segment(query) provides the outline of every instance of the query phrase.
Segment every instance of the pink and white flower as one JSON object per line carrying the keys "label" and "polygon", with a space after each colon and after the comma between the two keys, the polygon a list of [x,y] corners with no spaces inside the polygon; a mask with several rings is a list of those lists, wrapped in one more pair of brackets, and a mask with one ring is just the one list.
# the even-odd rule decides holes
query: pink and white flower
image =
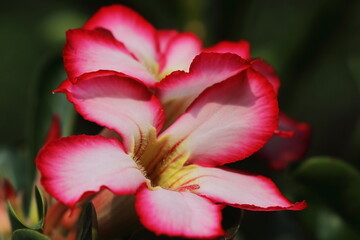
{"label": "pink and white flower", "polygon": [[[270,138],[277,127],[278,108],[276,94],[272,86],[265,77],[248,67],[247,63],[238,56],[231,54],[204,53],[197,57],[191,65],[189,72],[174,72],[158,88],[157,96],[152,92],[138,79],[113,71],[99,71],[84,74],[77,78],[65,81],[56,91],[65,93],[76,109],[83,117],[116,132],[120,138],[110,138],[82,135],[58,139],[46,145],[40,152],[36,161],[42,176],[42,183],[46,190],[62,203],[74,207],[85,198],[105,188],[118,195],[135,194],[135,208],[143,225],[158,234],[196,238],[214,238],[225,234],[221,226],[221,210],[224,204],[251,210],[271,211],[276,210],[300,210],[306,207],[306,202],[292,204],[284,197],[270,179],[244,172],[231,170],[220,166],[232,162],[244,159],[260,149]],[[179,99],[190,100],[178,106],[183,110],[177,112],[178,118],[168,122],[161,102],[168,106],[175,102],[180,103]],[[204,67],[216,61],[221,61],[212,68]],[[195,90],[189,93],[188,84]],[[171,90],[175,94],[167,95]],[[164,123],[169,126],[163,128]]]}

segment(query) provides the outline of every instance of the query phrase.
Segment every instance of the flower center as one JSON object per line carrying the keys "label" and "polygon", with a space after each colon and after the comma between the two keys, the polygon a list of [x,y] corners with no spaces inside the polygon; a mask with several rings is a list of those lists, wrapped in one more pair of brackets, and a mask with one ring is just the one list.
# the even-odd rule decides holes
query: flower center
{"label": "flower center", "polygon": [[158,82],[162,79],[162,76],[160,74],[160,68],[158,63],[151,60],[144,60],[143,64],[146,66],[148,72],[150,72]]}
{"label": "flower center", "polygon": [[175,145],[170,145],[167,136],[164,136],[160,138],[156,138],[156,131],[154,130],[148,135],[147,139],[135,156],[133,157],[146,178],[151,181],[151,187],[161,187],[165,189],[169,189],[179,191],[191,190],[196,187],[194,184],[192,173],[196,167],[195,165],[186,165],[189,155],[187,151],[181,146],[181,142]]}

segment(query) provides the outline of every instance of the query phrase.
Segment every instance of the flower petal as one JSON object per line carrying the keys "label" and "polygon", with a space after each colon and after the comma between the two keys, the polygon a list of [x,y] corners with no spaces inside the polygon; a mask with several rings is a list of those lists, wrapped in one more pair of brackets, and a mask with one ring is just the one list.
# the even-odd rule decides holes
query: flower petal
{"label": "flower petal", "polygon": [[201,187],[193,191],[202,196],[204,196],[214,201],[249,210],[271,211],[280,210],[303,210],[306,206],[306,201],[294,203],[289,202],[280,192],[274,183],[269,179],[265,177],[257,175],[252,175],[248,173],[238,171],[238,172],[216,168],[209,168],[199,167],[197,171],[198,177],[195,182]]}
{"label": "flower petal", "polygon": [[122,5],[110,5],[112,6],[103,7],[94,14],[82,28],[93,30],[97,28],[103,28],[109,30],[117,40],[123,43],[129,51],[133,53],[142,63],[153,62],[157,61],[156,31],[153,26],[140,15],[138,13],[127,7]]}
{"label": "flower petal", "polygon": [[91,136],[79,135],[55,140],[45,146],[39,153],[36,160],[37,166],[41,174],[41,183],[47,191],[59,201],[69,206],[73,207],[82,199],[92,193],[97,192],[102,188],[106,187],[118,195],[133,194],[138,188],[145,181],[144,177],[128,154],[125,153],[120,143],[115,139],[106,139],[101,136]]}
{"label": "flower petal", "polygon": [[124,73],[140,79],[146,84],[150,85],[156,82],[155,78],[144,65],[137,61],[137,60],[126,48],[123,44],[112,37],[111,34],[107,34],[105,30],[98,30],[92,31],[80,29],[76,29],[67,31],[67,42],[64,49],[63,54],[65,68],[70,78],[77,77],[85,73],[100,70],[112,70]]}
{"label": "flower petal", "polygon": [[280,80],[275,71],[268,63],[261,59],[253,59],[251,62],[252,68],[263,75],[264,77],[268,79],[268,80],[272,85],[276,93],[277,93],[280,86]]}
{"label": "flower petal", "polygon": [[183,115],[180,116],[175,123],[162,133],[162,136],[168,137],[171,144],[188,152],[190,156],[188,163],[192,163],[204,166],[215,166],[244,159],[258,150],[269,140],[277,126],[278,107],[275,93],[272,87],[262,75],[250,69],[248,69],[236,76],[220,83],[214,85],[205,90],[192,104]]}
{"label": "flower petal", "polygon": [[77,110],[84,118],[116,131],[120,134],[127,152],[134,152],[141,147],[142,142],[155,128],[158,132],[162,127],[164,119],[164,115],[162,107],[158,100],[144,85],[129,77],[119,73],[108,71],[99,71],[80,76],[75,83],[63,85],[56,91],[61,92],[65,92],[70,102],[72,102]]}
{"label": "flower petal", "polygon": [[224,235],[221,224],[221,205],[216,205],[204,198],[198,196],[189,192],[178,192],[166,190],[161,188],[157,188],[153,190],[148,190],[145,184],[143,185],[136,194],[135,206],[141,222],[144,226],[158,235],[163,234],[170,236],[177,236],[189,238],[214,238]]}
{"label": "flower petal", "polygon": [[232,53],[237,55],[247,60],[251,58],[250,51],[250,45],[247,41],[243,40],[241,40],[237,42],[225,41],[219,42],[219,43],[211,47],[204,49],[203,52],[208,52],[227,53]]}
{"label": "flower petal", "polygon": [[[225,41],[219,43],[209,48],[203,50],[203,52],[207,52],[228,53],[232,53],[238,55],[247,60],[250,60],[251,56],[250,51],[250,45],[247,41],[241,40],[239,42],[235,42]],[[253,69],[257,71],[267,78],[269,82],[273,85],[275,92],[277,93],[280,86],[280,81],[273,68],[267,63],[261,59],[254,59],[250,62]]]}
{"label": "flower petal", "polygon": [[191,33],[181,33],[171,39],[168,43],[168,45],[164,53],[160,69],[160,75],[163,77],[176,70],[181,70],[188,71],[191,63],[195,56],[201,52],[202,44],[200,39],[195,35]]}
{"label": "flower petal", "polygon": [[240,57],[233,54],[203,53],[194,58],[189,73],[183,72],[174,72],[161,81],[157,86],[157,94],[165,109],[167,117],[166,118],[168,125],[173,122],[180,114],[184,113],[186,109],[199,94],[208,87],[214,84],[222,81],[249,67],[248,63]]}
{"label": "flower petal", "polygon": [[302,122],[298,122],[282,113],[279,116],[279,130],[284,131],[289,131],[293,132],[293,136],[290,138],[286,138],[279,136],[274,135],[257,154],[263,158],[267,161],[271,169],[276,170],[284,170],[288,164],[292,162],[299,161],[305,154],[308,148],[310,139],[310,126],[306,123]]}
{"label": "flower petal", "polygon": [[170,42],[171,42],[173,38],[177,36],[179,33],[178,31],[174,30],[158,30],[157,33],[159,45],[159,49],[160,53],[164,53],[168,47],[169,43]]}
{"label": "flower petal", "polygon": [[52,116],[51,122],[47,133],[45,139],[44,144],[45,144],[53,140],[60,138],[62,133],[61,132],[61,124],[59,116],[56,114]]}

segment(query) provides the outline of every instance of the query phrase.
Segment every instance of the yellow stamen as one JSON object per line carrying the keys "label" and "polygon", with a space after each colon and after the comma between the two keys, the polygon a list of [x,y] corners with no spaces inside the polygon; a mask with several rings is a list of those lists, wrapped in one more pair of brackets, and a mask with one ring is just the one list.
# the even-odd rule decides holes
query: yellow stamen
{"label": "yellow stamen", "polygon": [[135,155],[133,157],[139,168],[148,179],[149,181],[147,184],[150,190],[155,190],[159,187],[166,189],[170,189],[174,190],[179,189],[187,189],[186,185],[194,184],[191,180],[195,178],[191,173],[196,169],[196,165],[185,166],[189,158],[189,154],[182,146],[181,141],[174,145],[169,143],[167,135],[157,139],[156,129],[152,129],[147,136],[147,139],[141,141],[146,144],[141,145],[141,150]]}

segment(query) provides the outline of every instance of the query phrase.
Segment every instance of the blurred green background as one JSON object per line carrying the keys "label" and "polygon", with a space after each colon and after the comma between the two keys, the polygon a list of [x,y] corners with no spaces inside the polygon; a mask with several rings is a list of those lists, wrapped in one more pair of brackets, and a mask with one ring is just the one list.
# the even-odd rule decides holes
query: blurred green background
{"label": "blurred green background", "polygon": [[[1,46],[0,63],[0,88],[2,92],[0,96],[0,167],[5,171],[7,165],[15,165],[15,171],[3,173],[15,179],[18,188],[26,187],[33,175],[34,164],[31,160],[36,154],[49,123],[52,113],[58,113],[64,122],[65,135],[70,133],[74,125],[78,126],[77,131],[81,132],[82,128],[76,121],[68,120],[66,116],[73,116],[70,106],[65,103],[63,96],[55,96],[50,93],[65,76],[61,63],[61,54],[67,29],[80,27],[99,7],[115,3],[122,3],[139,12],[156,27],[161,29],[174,28],[184,31],[192,31],[199,35],[208,46],[222,40],[248,40],[251,44],[252,56],[265,59],[275,68],[282,81],[279,99],[282,111],[300,121],[308,122],[312,128],[312,139],[307,156],[330,156],[341,160],[327,159],[318,159],[319,169],[329,166],[330,170],[322,175],[304,165],[288,173],[296,183],[298,191],[293,190],[291,184],[283,184],[290,194],[307,199],[310,205],[309,209],[295,216],[294,222],[286,220],[289,213],[250,213],[244,224],[243,239],[358,239],[356,229],[360,222],[349,213],[355,209],[337,209],[348,202],[322,203],[338,194],[343,185],[338,185],[338,179],[346,177],[346,181],[359,183],[360,151],[360,1],[352,0],[250,0],[246,1],[234,0],[171,0],[159,0],[89,1],[51,0],[15,1],[3,2],[0,11]],[[320,175],[323,183],[319,188],[329,183],[329,188],[322,194],[308,194],[307,184],[313,184]],[[282,173],[266,173],[273,176],[279,183],[286,182]],[[263,232],[256,231],[253,224],[258,224],[266,227]],[[349,187],[355,192],[360,191],[359,185]],[[349,197],[354,200],[360,199],[358,195]],[[312,193],[319,189],[309,187]],[[360,210],[357,204],[354,213]],[[52,107],[55,101],[58,107]]]}

